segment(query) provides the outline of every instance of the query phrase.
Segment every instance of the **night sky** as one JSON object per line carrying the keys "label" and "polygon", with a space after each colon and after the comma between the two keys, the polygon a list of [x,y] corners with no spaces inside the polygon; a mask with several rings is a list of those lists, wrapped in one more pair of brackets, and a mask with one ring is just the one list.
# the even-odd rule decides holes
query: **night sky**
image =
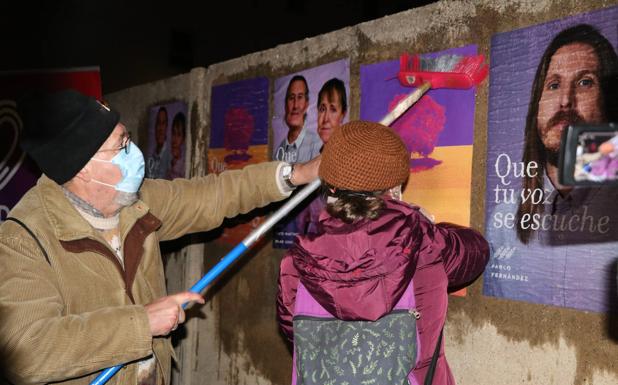
{"label": "night sky", "polygon": [[14,70],[100,66],[104,94],[186,72],[193,67],[208,65],[328,32],[427,4],[434,1],[370,0],[272,0],[193,1],[177,0],[168,4],[142,1],[103,1],[60,0],[56,1],[13,1],[3,5],[3,20],[0,24],[4,49],[0,63],[0,70]]}

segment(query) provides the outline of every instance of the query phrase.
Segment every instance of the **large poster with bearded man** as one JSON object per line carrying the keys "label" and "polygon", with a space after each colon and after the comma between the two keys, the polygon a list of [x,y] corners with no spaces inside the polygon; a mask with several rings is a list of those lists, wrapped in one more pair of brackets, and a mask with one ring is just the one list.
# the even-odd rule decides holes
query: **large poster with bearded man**
{"label": "large poster with bearded man", "polygon": [[562,132],[570,124],[599,124],[618,121],[618,60],[616,55],[618,6],[575,16],[527,28],[495,35],[492,39],[488,131],[486,209],[486,234],[492,249],[492,256],[484,277],[484,294],[549,305],[600,312],[617,311],[616,269],[618,252],[618,189],[606,187],[561,186],[558,179],[558,157]]}

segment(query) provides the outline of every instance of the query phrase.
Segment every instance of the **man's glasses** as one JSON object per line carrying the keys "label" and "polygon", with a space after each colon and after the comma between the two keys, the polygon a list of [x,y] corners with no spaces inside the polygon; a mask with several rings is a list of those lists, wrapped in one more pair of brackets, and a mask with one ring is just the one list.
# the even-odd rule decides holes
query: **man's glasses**
{"label": "man's glasses", "polygon": [[117,152],[124,150],[126,154],[128,154],[130,150],[130,146],[129,145],[131,141],[131,136],[130,132],[126,132],[123,136],[122,143],[121,141],[121,146],[118,148],[111,149],[107,149],[96,151],[99,152],[108,152],[112,151]]}

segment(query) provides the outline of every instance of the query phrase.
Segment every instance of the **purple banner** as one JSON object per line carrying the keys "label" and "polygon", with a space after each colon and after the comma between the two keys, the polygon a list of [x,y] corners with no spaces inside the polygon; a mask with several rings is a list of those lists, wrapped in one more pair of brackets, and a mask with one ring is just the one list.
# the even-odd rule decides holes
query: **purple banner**
{"label": "purple banner", "polygon": [[[267,144],[268,136],[268,93],[269,83],[268,78],[260,77],[213,87],[212,92],[212,105],[211,113],[212,117],[211,148],[219,148],[239,146],[263,145]],[[251,116],[253,121],[252,128],[247,139],[244,139],[245,135],[239,135],[243,138],[242,143],[231,143],[235,141],[233,133],[228,133],[225,126],[234,127],[239,126],[228,122],[236,117],[242,119],[241,115]],[[232,108],[236,111],[229,112]]]}
{"label": "purple banner", "polygon": [[[475,88],[468,89],[431,89],[390,126],[400,135],[411,155],[409,180],[403,192],[403,200],[422,207],[432,215],[436,221],[445,221],[469,226],[470,218],[470,205],[475,96]],[[402,86],[397,77],[400,69],[399,60],[393,60],[369,65],[361,66],[361,119],[378,122],[415,88]],[[422,58],[449,57],[453,56],[459,60],[467,56],[476,55],[477,46],[471,45],[433,53],[421,54]],[[456,294],[465,294],[464,290]]]}
{"label": "purple banner", "polygon": [[[475,88],[465,90],[445,89],[433,89],[427,92],[421,100],[399,119],[408,121],[411,116],[416,116],[414,127],[423,126],[423,132],[440,132],[434,145],[439,147],[444,146],[469,145],[473,144],[473,131],[469,125],[474,122],[474,102]],[[362,120],[378,122],[391,110],[398,101],[412,92],[415,88],[402,86],[396,77],[399,71],[399,59],[375,64],[361,66],[361,91],[362,99],[360,115]],[[421,56],[431,58],[447,55],[458,55],[465,56],[474,55],[478,52],[476,45],[471,45],[423,55]],[[399,131],[404,141],[408,130]],[[392,125],[396,128],[399,120]],[[412,141],[412,134],[408,142]],[[462,122],[466,127],[462,128]]]}
{"label": "purple banner", "polygon": [[488,130],[486,207],[486,235],[491,244],[492,256],[484,277],[484,294],[537,303],[600,312],[617,310],[616,267],[618,256],[618,189],[605,187],[573,187],[559,185],[557,177],[557,157],[562,129],[572,123],[604,123],[615,119],[618,112],[616,94],[618,63],[616,58],[618,6],[497,35],[492,38]]}
{"label": "purple banner", "polygon": [[[474,124],[475,88],[468,89],[431,89],[407,111],[390,125],[401,137],[411,154],[410,165],[410,177],[402,197],[407,201],[421,206],[433,214],[438,221],[447,221],[469,226],[470,214],[470,196],[472,151]],[[361,66],[361,104],[360,113],[361,119],[378,122],[404,97],[415,91],[415,88],[401,85],[397,78],[400,68],[398,59],[374,64]],[[477,46],[471,45],[433,53],[421,54],[422,58],[448,57],[453,56],[460,59],[477,54]]]}

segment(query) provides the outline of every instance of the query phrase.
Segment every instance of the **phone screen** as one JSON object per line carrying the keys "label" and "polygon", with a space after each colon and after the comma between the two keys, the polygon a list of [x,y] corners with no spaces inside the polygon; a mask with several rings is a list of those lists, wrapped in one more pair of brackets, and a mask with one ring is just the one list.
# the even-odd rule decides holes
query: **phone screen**
{"label": "phone screen", "polygon": [[612,124],[605,125],[576,125],[567,127],[563,133],[559,161],[559,169],[560,183],[567,185],[590,185],[618,184],[618,127]]}

